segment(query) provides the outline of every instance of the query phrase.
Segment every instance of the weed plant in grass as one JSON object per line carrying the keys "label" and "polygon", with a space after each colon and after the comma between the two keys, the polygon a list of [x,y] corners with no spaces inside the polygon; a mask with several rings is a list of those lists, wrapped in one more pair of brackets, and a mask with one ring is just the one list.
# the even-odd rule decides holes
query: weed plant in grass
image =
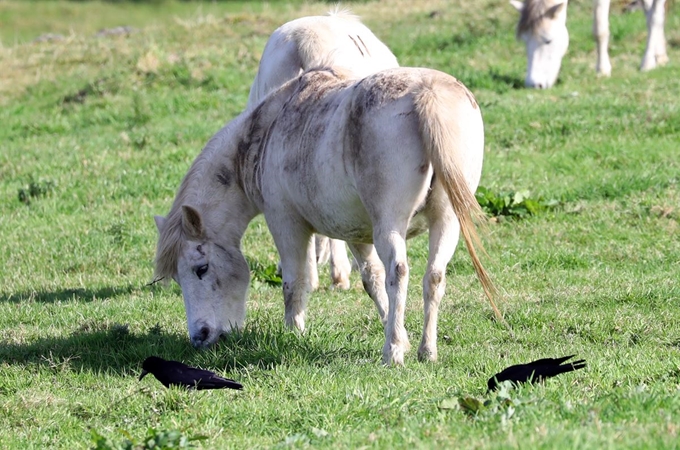
{"label": "weed plant in grass", "polygon": [[[207,448],[625,448],[676,448],[680,421],[680,158],[680,70],[680,12],[674,3],[667,12],[670,65],[647,74],[636,71],[647,38],[642,13],[612,13],[612,78],[595,79],[590,1],[570,1],[569,27],[572,40],[557,86],[548,92],[523,90],[524,47],[513,39],[516,13],[508,4],[492,1],[391,0],[351,5],[369,27],[390,46],[403,65],[432,67],[455,75],[474,91],[485,118],[486,148],[482,197],[517,219],[490,222],[484,238],[490,269],[503,294],[500,304],[514,335],[493,319],[465,252],[460,248],[449,267],[447,289],[439,317],[439,362],[419,363],[411,352],[404,368],[381,367],[382,326],[355,273],[349,292],[322,288],[310,298],[308,328],[303,336],[284,329],[282,296],[273,268],[278,258],[262,217],[253,221],[242,243],[253,274],[246,327],[204,352],[190,347],[179,287],[150,285],[156,236],[153,215],[167,213],[183,175],[210,135],[242,110],[267,36],[279,25],[298,16],[325,13],[327,3],[129,2],[4,1],[0,7],[0,448],[113,448],[151,442]],[[245,384],[242,392],[189,392],[136,381],[142,360],[152,354],[209,369]],[[504,367],[525,361],[574,353],[587,360],[588,368],[538,385],[486,394],[486,380]],[[411,276],[405,326],[413,338],[422,328],[422,278],[427,257],[426,236],[409,242]],[[130,24],[139,31],[123,36],[93,37],[97,29]],[[65,40],[30,43],[46,32],[65,33]],[[522,215],[532,201],[550,205]],[[524,199],[504,194],[530,192]]]}

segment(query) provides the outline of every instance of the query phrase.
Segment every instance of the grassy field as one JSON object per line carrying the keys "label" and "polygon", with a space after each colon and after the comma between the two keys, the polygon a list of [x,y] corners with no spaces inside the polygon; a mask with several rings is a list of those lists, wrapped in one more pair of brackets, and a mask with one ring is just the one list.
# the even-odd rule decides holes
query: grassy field
{"label": "grassy field", "polygon": [[[284,330],[282,292],[265,281],[264,269],[278,258],[262,217],[252,222],[242,246],[253,267],[246,329],[203,352],[190,347],[179,287],[146,286],[152,277],[156,235],[153,214],[166,214],[187,167],[213,133],[242,110],[267,36],[279,25],[298,16],[325,13],[328,3],[171,2],[121,3],[4,0],[0,10],[0,448],[116,448],[128,440],[140,446],[151,440],[209,448],[678,448],[680,418],[680,6],[675,2],[667,14],[670,65],[646,74],[637,71],[646,40],[643,14],[622,14],[616,1],[612,20],[612,78],[595,79],[590,0],[570,1],[569,27],[572,40],[557,87],[548,91],[523,90],[524,48],[514,40],[515,11],[503,1],[386,0],[351,4],[353,9],[396,54],[402,65],[434,67],[456,76],[472,89],[481,105],[486,124],[486,152],[482,186],[501,199],[526,190],[531,201],[553,205],[528,216],[508,199],[502,215],[491,220],[484,241],[490,256],[488,266],[503,294],[500,306],[515,335],[494,320],[462,245],[453,260],[440,316],[438,363],[418,363],[413,349],[404,368],[385,368],[380,364],[383,330],[355,272],[348,293],[322,288],[310,298],[307,332],[303,336]],[[138,383],[141,360],[152,354],[210,368],[245,384],[243,392],[166,390],[150,376]],[[574,353],[588,360],[587,370],[493,395],[484,393],[487,378],[510,364]],[[411,283],[406,325],[415,348],[422,328],[421,280],[428,252],[425,236],[410,242]],[[128,25],[137,30],[129,34],[95,37],[100,29]],[[487,403],[475,413],[457,405],[466,396]],[[63,40],[32,42],[45,33],[63,33]]]}

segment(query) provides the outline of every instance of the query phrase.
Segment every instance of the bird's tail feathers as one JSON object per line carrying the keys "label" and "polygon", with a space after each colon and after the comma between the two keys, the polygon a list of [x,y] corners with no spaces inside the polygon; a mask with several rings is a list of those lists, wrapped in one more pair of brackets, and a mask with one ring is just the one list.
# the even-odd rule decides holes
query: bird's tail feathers
{"label": "bird's tail feathers", "polygon": [[586,367],[586,361],[584,360],[578,360],[568,364],[571,366],[571,370],[576,370],[581,369]]}

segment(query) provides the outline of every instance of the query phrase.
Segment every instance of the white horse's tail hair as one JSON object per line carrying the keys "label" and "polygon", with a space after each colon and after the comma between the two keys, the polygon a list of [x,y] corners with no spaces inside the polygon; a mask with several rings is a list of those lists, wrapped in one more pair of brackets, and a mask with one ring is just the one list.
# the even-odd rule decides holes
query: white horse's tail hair
{"label": "white horse's tail hair", "polygon": [[462,154],[465,150],[466,141],[463,137],[466,132],[471,132],[462,126],[459,120],[450,118],[460,117],[455,111],[462,101],[471,103],[474,109],[479,107],[468,89],[456,80],[452,82],[432,77],[425,77],[420,88],[415,92],[415,106],[419,119],[420,132],[425,150],[433,167],[435,176],[445,189],[460,225],[460,229],[473,264],[477,276],[498,320],[507,325],[495,303],[494,298],[498,292],[477,253],[477,248],[485,253],[474,223],[474,219],[482,219],[484,214],[472,191],[468,185],[462,171]]}

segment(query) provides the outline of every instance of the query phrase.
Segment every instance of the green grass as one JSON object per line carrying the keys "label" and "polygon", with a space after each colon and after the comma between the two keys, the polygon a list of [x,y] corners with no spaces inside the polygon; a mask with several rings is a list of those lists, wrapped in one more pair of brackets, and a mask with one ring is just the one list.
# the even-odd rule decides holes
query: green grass
{"label": "green grass", "polygon": [[[246,329],[207,351],[196,351],[189,345],[179,287],[146,286],[152,277],[156,232],[152,216],[167,213],[182,176],[209,136],[242,110],[265,40],[275,27],[298,16],[323,13],[328,3],[124,2],[5,1],[0,3],[0,413],[0,448],[93,448],[93,432],[115,446],[176,430],[202,448],[677,448],[680,419],[680,50],[680,11],[675,3],[667,13],[670,65],[647,74],[636,71],[644,48],[645,26],[641,13],[612,16],[612,78],[595,79],[589,1],[570,1],[569,24],[572,40],[557,87],[546,92],[521,89],[525,63],[523,46],[514,40],[515,11],[502,1],[392,1],[353,3],[353,8],[405,65],[437,67],[458,77],[472,89],[482,107],[486,129],[486,152],[482,185],[492,193],[523,192],[557,205],[518,219],[507,217],[491,222],[484,240],[490,256],[488,265],[503,294],[502,309],[515,337],[494,321],[462,245],[451,264],[439,325],[439,362],[419,363],[411,350],[404,368],[384,368],[380,363],[383,332],[356,272],[348,293],[321,288],[309,301],[307,332],[302,336],[284,330],[281,290],[261,280],[251,283]],[[151,353],[212,369],[243,382],[243,392],[189,392],[165,389],[151,377],[137,382],[141,361]],[[484,393],[487,378],[509,364],[574,353],[588,360],[588,369],[497,396]],[[414,348],[422,328],[421,279],[428,249],[425,236],[410,242],[411,283],[406,323]],[[254,269],[270,267],[278,258],[261,216],[250,226],[242,246]],[[489,404],[473,417],[457,406],[459,397],[474,397]],[[93,37],[97,29],[132,25],[140,30],[127,36]],[[64,42],[30,43],[46,31],[66,33]]]}

